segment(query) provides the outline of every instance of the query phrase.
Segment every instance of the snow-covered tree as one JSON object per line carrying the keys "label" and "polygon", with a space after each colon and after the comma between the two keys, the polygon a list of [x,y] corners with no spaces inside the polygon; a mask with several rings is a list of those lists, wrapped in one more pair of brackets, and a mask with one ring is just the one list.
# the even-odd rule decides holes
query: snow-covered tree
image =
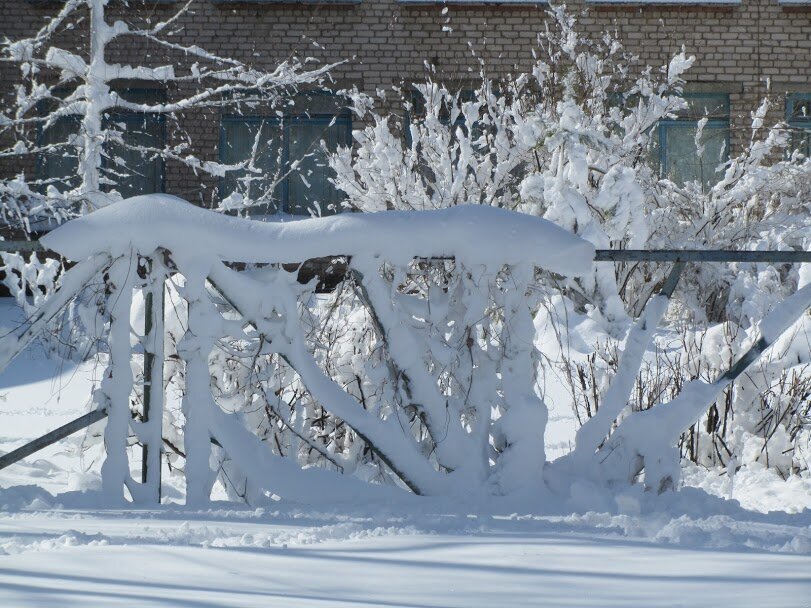
{"label": "snow-covered tree", "polygon": [[[630,60],[619,41],[607,35],[596,42],[581,38],[575,29],[575,19],[561,7],[549,12],[555,26],[539,35],[537,57],[528,71],[495,82],[483,73],[479,86],[466,97],[432,81],[412,87],[419,104],[404,100],[410,119],[403,125],[371,111],[365,98],[358,103],[359,114],[371,113],[369,126],[355,134],[356,149],[345,149],[332,157],[337,186],[348,194],[347,206],[366,211],[438,208],[471,203],[493,205],[548,218],[603,248],[642,247],[650,232],[643,209],[646,191],[659,177],[648,161],[652,126],[684,106],[681,75],[694,61],[681,52],[658,74],[648,70],[634,76],[629,67]],[[592,276],[567,285],[573,296],[595,305],[609,322],[628,320],[620,297],[622,272],[617,277],[613,268],[602,266]]]}
{"label": "snow-covered tree", "polygon": [[[178,42],[184,16],[191,10],[191,0],[167,19],[156,22],[133,6],[110,8],[107,0],[67,0],[58,13],[30,38],[4,41],[0,49],[2,61],[20,65],[20,80],[14,89],[14,97],[0,113],[0,158],[8,162],[16,158],[53,165],[52,175],[20,175],[0,182],[0,198],[4,220],[29,232],[31,220],[44,219],[56,222],[97,209],[121,198],[124,182],[143,173],[156,158],[178,163],[214,177],[236,170],[258,171],[250,158],[230,167],[196,157],[190,139],[179,131],[171,142],[152,136],[147,125],[163,121],[175,122],[179,114],[212,107],[260,103],[271,108],[302,85],[317,86],[324,80],[331,66],[309,67],[294,56],[267,69],[207,51],[198,45]],[[124,44],[130,49],[151,48],[150,57],[165,56],[165,65],[143,57],[139,65],[122,64],[113,59]],[[133,86],[171,88],[169,98],[139,95]]]}

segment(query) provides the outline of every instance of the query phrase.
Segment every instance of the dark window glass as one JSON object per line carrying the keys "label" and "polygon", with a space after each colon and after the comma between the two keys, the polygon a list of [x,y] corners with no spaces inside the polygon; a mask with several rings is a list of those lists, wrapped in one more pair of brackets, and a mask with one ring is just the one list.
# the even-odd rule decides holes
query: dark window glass
{"label": "dark window glass", "polygon": [[[160,155],[134,148],[162,149],[165,142],[165,121],[162,116],[114,110],[107,114],[102,125],[105,130],[121,133],[120,142],[113,133],[109,133],[103,148],[102,172],[102,186],[105,191],[115,190],[125,197],[164,191],[164,163]],[[42,154],[38,164],[38,177],[42,182],[43,191],[51,184],[63,192],[77,187],[81,181],[77,151],[72,142],[81,132],[82,123],[80,116],[68,116],[60,119],[40,131],[40,145],[51,144],[53,148]],[[117,91],[123,98],[133,103],[159,103],[165,101],[165,94],[162,90],[129,88]]]}
{"label": "dark window glass", "polygon": [[328,215],[339,211],[344,195],[329,182],[332,174],[320,143],[323,139],[328,152],[351,144],[351,118],[348,112],[340,108],[334,99],[324,94],[300,100],[279,115],[225,115],[222,119],[220,158],[224,164],[237,164],[250,160],[251,167],[228,172],[220,183],[220,199],[236,194],[256,204],[261,212],[272,214],[279,213]]}

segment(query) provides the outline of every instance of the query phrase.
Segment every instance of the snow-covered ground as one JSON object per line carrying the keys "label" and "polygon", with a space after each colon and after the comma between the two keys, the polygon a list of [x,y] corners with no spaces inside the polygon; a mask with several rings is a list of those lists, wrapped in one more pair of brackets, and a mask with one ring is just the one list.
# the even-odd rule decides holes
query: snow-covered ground
{"label": "snow-covered ground", "polygon": [[484,607],[501,606],[750,606],[799,607],[806,605],[811,589],[809,557],[747,549],[688,548],[626,537],[620,527],[599,528],[600,517],[504,519],[415,514],[405,517],[379,515],[354,516],[306,512],[222,511],[192,513],[183,511],[145,512],[60,511],[7,514],[0,522],[0,547],[10,555],[0,558],[0,604],[7,606],[264,606],[307,607],[336,606]]}
{"label": "snow-covered ground", "polygon": [[[413,607],[574,606],[807,607],[811,593],[811,480],[782,481],[767,471],[746,471],[736,476],[731,494],[752,512],[716,497],[730,494],[726,477],[688,470],[685,481],[710,493],[688,487],[674,499],[660,504],[627,496],[605,512],[567,513],[557,506],[526,501],[516,515],[509,505],[481,506],[407,497],[398,502],[336,506],[327,510],[281,502],[265,509],[240,509],[222,502],[203,512],[169,504],[154,510],[111,510],[94,507],[92,495],[78,491],[98,486],[96,452],[77,453],[81,433],[0,472],[0,606],[148,606]],[[5,452],[87,411],[89,391],[101,371],[93,364],[69,366],[45,359],[34,346],[0,376],[0,450]],[[553,436],[557,449],[566,444],[564,415],[558,412],[561,433]],[[5,304],[0,314],[6,326],[13,320],[14,311]]]}

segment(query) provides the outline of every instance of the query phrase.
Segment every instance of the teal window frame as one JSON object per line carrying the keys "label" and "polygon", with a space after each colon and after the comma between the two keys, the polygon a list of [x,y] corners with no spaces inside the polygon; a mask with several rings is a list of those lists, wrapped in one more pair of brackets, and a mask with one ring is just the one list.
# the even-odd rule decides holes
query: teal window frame
{"label": "teal window frame", "polygon": [[[701,119],[708,118],[704,128],[704,134],[713,131],[723,131],[724,159],[720,159],[712,167],[716,168],[730,158],[730,108],[729,93],[684,93],[683,98],[691,105],[698,103],[706,107],[712,107],[723,108],[724,111],[704,114],[692,113],[692,107],[673,118],[661,119],[656,127],[657,131],[659,165],[661,177],[668,177],[669,168],[674,161],[672,157],[673,152],[669,146],[669,135],[673,135],[677,130],[688,129],[695,132]],[[699,177],[699,181],[705,189],[716,183],[721,177],[719,173],[713,171],[713,175]]]}
{"label": "teal window frame", "polygon": [[811,157],[811,92],[806,93],[793,93],[786,96],[786,121],[791,131],[791,149],[798,151],[806,157]]}

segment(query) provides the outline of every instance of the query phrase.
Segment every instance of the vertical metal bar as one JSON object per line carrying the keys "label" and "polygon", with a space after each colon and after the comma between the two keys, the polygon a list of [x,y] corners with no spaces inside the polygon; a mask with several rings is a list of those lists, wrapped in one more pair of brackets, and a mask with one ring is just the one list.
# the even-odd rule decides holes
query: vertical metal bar
{"label": "vertical metal bar", "polygon": [[673,266],[670,273],[666,279],[662,287],[659,295],[663,295],[669,299],[671,299],[674,292],[679,282],[685,263],[678,260]]}
{"label": "vertical metal bar", "polygon": [[[143,415],[143,422],[148,423],[150,419],[152,395],[152,367],[154,359],[154,355],[149,349],[150,337],[153,331],[153,295],[151,290],[146,293],[145,300],[145,319],[144,332],[145,338],[144,361]],[[146,484],[149,476],[149,441],[144,439],[142,445],[142,460],[141,483]]]}
{"label": "vertical metal bar", "polygon": [[152,281],[145,296],[144,355],[144,384],[143,417],[144,428],[141,482],[146,486],[152,500],[159,503],[161,495],[161,456],[163,405],[164,337],[164,283],[162,269],[155,268],[160,264],[155,260],[150,260]]}

